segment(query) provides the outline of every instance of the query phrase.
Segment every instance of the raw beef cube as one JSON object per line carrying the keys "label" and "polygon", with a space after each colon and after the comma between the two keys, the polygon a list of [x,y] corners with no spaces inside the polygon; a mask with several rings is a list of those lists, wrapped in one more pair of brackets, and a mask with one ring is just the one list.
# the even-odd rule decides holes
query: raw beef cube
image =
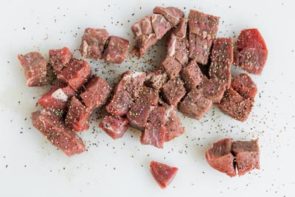
{"label": "raw beef cube", "polygon": [[70,103],[69,102],[69,107],[65,120],[66,126],[74,131],[80,131],[87,130],[89,127],[89,118],[91,114],[91,111],[82,104],[76,97],[72,97]]}
{"label": "raw beef cube", "polygon": [[218,38],[213,41],[213,45],[211,53],[211,62],[209,70],[209,74],[210,78],[212,78],[218,80],[222,83],[227,84],[227,88],[229,88],[231,83],[231,66],[233,62],[233,43],[231,38]]}
{"label": "raw beef cube", "polygon": [[157,90],[161,89],[163,85],[167,82],[167,74],[162,72],[161,70],[158,70],[151,72],[147,74],[146,80],[145,83],[146,86],[151,87]]}
{"label": "raw beef cube", "polygon": [[191,34],[194,34],[200,36],[200,39],[205,39],[210,40],[215,39],[215,38],[217,34],[219,22],[219,17],[203,13],[196,10],[190,10],[189,16],[188,18],[189,30]]}
{"label": "raw beef cube", "polygon": [[164,60],[161,65],[164,71],[166,72],[170,79],[174,79],[174,78],[178,77],[179,74],[182,68],[182,65],[173,57],[167,56]]}
{"label": "raw beef cube", "polygon": [[133,104],[127,114],[127,118],[129,121],[131,126],[140,130],[143,130],[147,123],[148,118],[151,111],[153,107],[149,104],[147,103],[137,102]]}
{"label": "raw beef cube", "polygon": [[[123,78],[122,79],[123,83],[119,83],[118,88],[119,89],[125,89],[133,98],[137,96],[139,91],[143,85],[146,79],[146,74],[147,73],[141,72],[128,71],[123,74]],[[125,86],[124,84],[125,82]]]}
{"label": "raw beef cube", "polygon": [[238,173],[239,177],[254,169],[260,169],[259,155],[259,151],[258,140],[252,140],[250,141],[237,141],[233,142],[232,147],[232,151],[235,156],[236,160],[236,166]]}
{"label": "raw beef cube", "polygon": [[203,39],[200,35],[190,33],[189,36],[189,56],[191,59],[195,59],[198,63],[203,64],[207,64],[209,56],[212,43],[212,40],[207,39]]}
{"label": "raw beef cube", "polygon": [[203,77],[203,75],[199,67],[196,62],[192,60],[187,66],[182,69],[181,76],[185,84],[185,87],[189,90],[190,90],[197,87],[201,82]]}
{"label": "raw beef cube", "polygon": [[166,165],[167,164],[160,163],[155,161],[151,161],[150,166],[151,172],[154,178],[160,186],[162,188],[164,188],[168,186],[174,178],[178,170],[178,168]]}
{"label": "raw beef cube", "polygon": [[115,36],[110,36],[107,47],[106,48],[104,52],[104,58],[106,62],[120,64],[125,60],[128,52],[129,45],[129,41],[123,38]]}
{"label": "raw beef cube", "polygon": [[183,81],[179,78],[174,79],[170,80],[163,86],[162,90],[163,96],[166,101],[169,105],[177,106],[177,105],[184,96],[186,92],[185,90]]}
{"label": "raw beef cube", "polygon": [[147,144],[152,145],[158,148],[163,148],[163,145],[165,141],[165,135],[166,131],[165,124],[165,107],[155,106],[151,111],[148,118],[145,129],[144,130],[141,137],[141,143],[143,144]]}
{"label": "raw beef cube", "polygon": [[232,144],[233,143],[231,138],[227,138],[221,140],[214,143],[212,148],[209,149],[205,154],[207,161],[211,167],[223,173],[226,173],[227,175],[232,177],[236,175],[235,167],[234,162],[234,157],[231,152]]}
{"label": "raw beef cube", "polygon": [[239,121],[246,121],[252,109],[253,105],[253,101],[251,98],[247,99],[243,98],[240,94],[231,88],[227,90],[226,89],[224,96],[221,101],[219,105],[218,105],[221,110],[222,111],[228,115]]}
{"label": "raw beef cube", "polygon": [[57,73],[58,73],[69,63],[72,58],[72,53],[69,48],[65,47],[64,48],[52,50],[49,50],[49,62],[53,68],[54,72]]}
{"label": "raw beef cube", "polygon": [[235,64],[250,73],[257,74],[261,74],[266,62],[268,54],[268,50],[264,40],[258,29],[246,29],[242,31],[241,32],[236,43],[235,60]]}
{"label": "raw beef cube", "polygon": [[219,103],[223,97],[226,89],[227,85],[216,79],[208,79],[207,77],[203,76],[203,79],[200,85],[200,87],[202,90],[203,95],[208,99],[212,100],[213,103]]}
{"label": "raw beef cube", "polygon": [[165,136],[165,141],[169,141],[183,134],[184,132],[184,127],[182,127],[181,122],[176,113],[176,110],[173,108],[175,107],[168,107],[166,110],[166,112],[165,119],[166,117],[165,124],[166,131]]}
{"label": "raw beef cube", "polygon": [[109,36],[108,32],[104,29],[98,29],[90,28],[86,28],[84,32],[84,34],[82,38],[82,42],[80,48],[80,52],[82,56],[82,57],[95,59],[95,60],[104,58],[103,57],[103,53],[105,46],[106,43],[109,37]]}
{"label": "raw beef cube", "polygon": [[150,47],[156,44],[158,40],[155,34],[153,33],[152,33],[148,35],[142,35],[136,38],[136,42],[134,50],[135,54],[139,57],[142,57],[147,51]]}
{"label": "raw beef cube", "polygon": [[231,87],[236,91],[243,97],[247,99],[248,98],[254,99],[256,95],[257,91],[257,89],[256,85],[253,81],[250,76],[244,73],[243,73],[234,77],[231,84]]}
{"label": "raw beef cube", "polygon": [[103,130],[111,137],[114,139],[120,138],[124,135],[128,128],[129,124],[128,120],[119,116],[105,116],[101,122],[100,121],[99,127]]}
{"label": "raw beef cube", "polygon": [[58,79],[64,82],[66,82],[69,86],[75,90],[78,90],[87,80],[91,73],[91,69],[89,64],[86,61],[82,60],[73,59],[69,62],[68,66],[63,69],[57,76]]}
{"label": "raw beef cube", "polygon": [[187,31],[187,20],[185,18],[181,18],[178,25],[175,29],[173,33],[179,38],[184,39],[186,37]]}
{"label": "raw beef cube", "polygon": [[201,119],[205,114],[207,112],[208,112],[212,105],[212,101],[203,96],[202,91],[202,90],[195,88],[188,93],[184,99],[179,105],[179,111],[183,113],[185,115],[189,117],[197,119]]}
{"label": "raw beef cube", "polygon": [[109,96],[111,91],[111,87],[109,85],[107,81],[97,76],[95,76],[87,83],[85,89],[80,95],[85,106],[91,109],[98,108],[105,104]]}
{"label": "raw beef cube", "polygon": [[49,81],[47,77],[47,69],[48,71],[47,63],[45,59],[40,53],[36,52],[31,52],[24,55],[18,55],[18,58],[24,70],[24,72],[26,80],[26,85],[30,87],[38,86],[42,86],[48,84]]}
{"label": "raw beef cube", "polygon": [[74,94],[75,96],[75,92],[72,88],[65,84],[60,83],[56,83],[58,84],[53,85],[50,90],[46,93],[38,100],[38,104],[45,108],[45,109],[54,110],[64,110],[67,106],[67,102]]}
{"label": "raw beef cube", "polygon": [[188,40],[186,39],[181,39],[176,36],[173,34],[171,34],[170,38],[168,41],[168,45],[167,45],[168,50],[167,52],[168,56],[173,57],[179,62],[183,65],[187,63],[189,58],[188,59],[189,54],[188,47]]}
{"label": "raw beef cube", "polygon": [[120,116],[126,115],[133,102],[133,100],[130,94],[126,91],[122,91],[118,92],[115,92],[115,93],[112,98],[110,102],[106,107],[107,112],[113,115]]}
{"label": "raw beef cube", "polygon": [[133,25],[132,25],[131,29],[133,33],[136,37],[138,37],[142,35],[148,35],[154,32],[153,31],[151,20],[151,16],[147,16],[145,17],[139,21],[137,22]]}
{"label": "raw beef cube", "polygon": [[136,100],[143,103],[149,103],[147,104],[152,105],[154,106],[158,104],[159,98],[159,91],[155,89],[154,89],[146,86],[142,86],[139,91],[138,98],[137,96]]}
{"label": "raw beef cube", "polygon": [[162,38],[172,27],[171,25],[162,15],[158,14],[153,14],[151,19],[152,21],[152,26],[155,34],[158,40]]}
{"label": "raw beef cube", "polygon": [[82,140],[73,132],[66,128],[62,122],[59,117],[52,112],[44,110],[41,111],[37,111],[32,113],[32,120],[33,126],[39,130],[52,144],[62,150],[65,154],[69,156],[80,153],[86,150]]}
{"label": "raw beef cube", "polygon": [[153,13],[155,14],[159,14],[163,15],[166,19],[167,20],[171,23],[172,26],[176,26],[179,23],[180,19],[184,17],[184,13],[179,9],[175,7],[158,7],[158,6],[154,8]]}

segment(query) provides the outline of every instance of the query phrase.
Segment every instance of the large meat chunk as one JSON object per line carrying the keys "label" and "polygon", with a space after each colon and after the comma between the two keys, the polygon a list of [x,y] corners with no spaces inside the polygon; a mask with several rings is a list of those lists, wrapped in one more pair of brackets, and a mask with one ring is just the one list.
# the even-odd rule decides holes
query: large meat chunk
{"label": "large meat chunk", "polygon": [[165,141],[170,141],[176,137],[177,137],[183,134],[184,132],[184,127],[182,127],[181,122],[176,113],[176,111],[174,107],[168,107],[166,110],[166,112],[165,119],[166,117],[165,124],[166,131],[165,136]]}
{"label": "large meat chunk", "polygon": [[44,110],[41,111],[37,111],[32,113],[32,120],[33,126],[39,130],[52,144],[62,150],[66,155],[71,156],[71,155],[80,153],[86,150],[82,140],[77,136],[76,137],[75,133],[66,128],[58,116],[57,116],[52,112]]}
{"label": "large meat chunk", "polygon": [[179,74],[182,68],[182,65],[173,57],[167,56],[161,64],[161,66],[165,72],[166,72],[170,79],[173,79],[179,76]]}
{"label": "large meat chunk", "polygon": [[175,78],[177,79],[172,79],[170,80],[163,86],[162,91],[163,96],[166,102],[170,105],[177,106],[180,101],[184,96],[186,92],[185,89],[183,81],[179,78]]}
{"label": "large meat chunk", "polygon": [[154,8],[153,13],[158,14],[159,14],[163,15],[166,19],[166,20],[170,22],[172,26],[176,26],[179,23],[180,19],[184,17],[184,13],[179,9],[175,7],[158,7],[158,6]]}
{"label": "large meat chunk", "polygon": [[236,44],[235,57],[235,64],[250,73],[257,74],[261,74],[266,62],[268,53],[268,50],[264,40],[258,29],[244,29],[246,30],[242,30],[239,36]]}
{"label": "large meat chunk", "polygon": [[53,69],[56,74],[60,72],[70,61],[72,58],[72,53],[69,48],[65,47],[64,48],[52,50],[49,50],[49,62],[51,65]]}
{"label": "large meat chunk", "polygon": [[151,161],[150,165],[150,169],[152,174],[154,178],[160,186],[162,188],[164,188],[168,186],[174,178],[178,170],[178,168],[166,165],[167,164],[160,163],[155,161]]}
{"label": "large meat chunk", "polygon": [[40,53],[36,52],[31,52],[24,55],[18,55],[18,58],[24,70],[24,72],[26,80],[26,85],[30,87],[38,86],[42,86],[48,84],[49,81],[47,77],[47,70],[48,72],[47,62],[43,56]]}
{"label": "large meat chunk", "polygon": [[213,147],[208,150],[205,155],[207,160],[207,161],[211,167],[223,173],[226,173],[227,175],[232,177],[236,175],[236,173],[234,161],[234,157],[231,152],[232,147],[232,143],[233,143],[231,138],[227,138],[218,141],[213,144]]}
{"label": "large meat chunk", "polygon": [[224,93],[227,87],[227,84],[224,83],[219,80],[214,78],[210,79],[206,78],[208,77],[203,76],[202,83],[201,81],[200,87],[202,90],[203,95],[208,99],[209,99],[214,103],[220,103],[220,102],[224,95]]}
{"label": "large meat chunk", "polygon": [[179,111],[183,113],[185,115],[189,117],[197,119],[201,119],[210,109],[212,105],[212,101],[203,96],[202,92],[203,91],[197,88],[194,88],[188,93],[184,99],[179,105]]}
{"label": "large meat chunk", "polygon": [[128,128],[129,124],[128,120],[119,116],[105,116],[101,122],[100,121],[99,127],[103,130],[111,137],[114,139],[116,139],[120,138],[124,135]]}
{"label": "large meat chunk", "polygon": [[86,85],[85,89],[80,95],[85,106],[91,109],[98,108],[105,104],[109,96],[111,91],[111,87],[109,85],[107,81],[97,76],[94,76]]}
{"label": "large meat chunk", "polygon": [[106,62],[120,64],[125,60],[128,52],[129,45],[129,41],[123,38],[115,36],[110,36],[107,47],[106,48],[103,55]]}
{"label": "large meat chunk", "polygon": [[173,34],[172,33],[168,41],[167,48],[167,55],[171,57],[174,57],[180,64],[185,65],[188,61],[189,57],[188,44],[189,44],[187,39],[182,39]]}
{"label": "large meat chunk", "polygon": [[139,21],[132,25],[131,29],[133,33],[136,37],[143,35],[151,35],[149,34],[153,33],[153,29],[151,21],[151,16],[147,16],[145,17]]}
{"label": "large meat chunk", "polygon": [[247,99],[248,98],[254,99],[256,95],[257,91],[257,87],[255,83],[253,81],[250,76],[244,73],[243,73],[234,77],[231,83],[232,88],[236,91],[243,97]]}
{"label": "large meat chunk", "polygon": [[157,90],[160,90],[165,83],[166,83],[168,78],[166,73],[161,71],[162,70],[158,70],[150,72],[147,75],[145,83],[146,86],[151,87]]}
{"label": "large meat chunk", "polygon": [[171,25],[162,15],[158,14],[153,14],[152,17],[151,16],[153,30],[156,36],[156,37],[158,40],[162,38],[172,27]]}
{"label": "large meat chunk", "polygon": [[104,29],[86,28],[84,32],[84,34],[82,38],[82,42],[80,48],[80,52],[82,56],[82,57],[95,59],[95,60],[104,58],[103,57],[103,53],[105,45],[109,37],[109,33]]}
{"label": "large meat chunk", "polygon": [[87,80],[91,73],[91,69],[89,64],[86,61],[82,60],[72,59],[69,63],[57,76],[58,79],[66,83],[72,88],[75,90],[78,90]]}
{"label": "large meat chunk", "polygon": [[181,76],[185,84],[185,87],[189,90],[190,90],[197,87],[202,81],[203,75],[199,67],[195,61],[191,61],[189,64],[182,69]]}

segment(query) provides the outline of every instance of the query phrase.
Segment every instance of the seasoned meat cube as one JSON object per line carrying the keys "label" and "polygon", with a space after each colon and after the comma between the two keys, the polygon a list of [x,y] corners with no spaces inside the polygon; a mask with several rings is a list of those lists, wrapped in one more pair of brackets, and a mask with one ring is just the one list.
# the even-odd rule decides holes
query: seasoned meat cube
{"label": "seasoned meat cube", "polygon": [[195,59],[198,63],[203,64],[207,64],[212,44],[212,40],[204,39],[199,35],[190,33],[189,36],[189,56],[191,59]]}
{"label": "seasoned meat cube", "polygon": [[148,118],[146,126],[143,133],[142,134],[141,139],[141,143],[143,144],[147,144],[152,145],[158,148],[163,148],[163,145],[165,141],[165,137],[166,129],[164,125],[165,125],[165,107],[155,106],[151,111]]}
{"label": "seasoned meat cube", "polygon": [[200,119],[208,112],[212,105],[212,101],[203,96],[202,91],[202,90],[195,88],[188,93],[184,99],[179,105],[179,111],[183,113],[185,115],[192,118],[199,119]]}
{"label": "seasoned meat cube", "polygon": [[90,109],[86,108],[76,97],[72,97],[70,103],[69,102],[69,107],[65,120],[66,126],[74,131],[80,131],[87,130],[89,127],[89,123],[88,123],[91,113]]}
{"label": "seasoned meat cube", "polygon": [[174,79],[174,78],[178,77],[179,74],[182,68],[182,65],[173,57],[167,56],[161,64],[162,67],[165,72],[166,72],[170,79]]}
{"label": "seasoned meat cube", "polygon": [[125,60],[128,52],[129,45],[129,41],[123,38],[115,36],[110,36],[108,44],[104,52],[104,58],[106,62],[120,64]]}
{"label": "seasoned meat cube", "polygon": [[111,87],[109,85],[107,81],[97,76],[94,76],[86,85],[85,89],[80,95],[85,106],[91,109],[98,108],[105,104],[109,96],[111,91]]}
{"label": "seasoned meat cube", "polygon": [[73,59],[69,62],[68,66],[63,69],[57,76],[58,79],[64,82],[66,82],[69,86],[75,90],[78,90],[87,80],[91,73],[91,69],[89,64],[86,61],[82,60]]}
{"label": "seasoned meat cube", "polygon": [[208,99],[212,100],[213,103],[219,103],[223,97],[224,95],[225,89],[226,91],[227,84],[225,84],[222,82],[216,79],[210,79],[210,81],[207,77],[203,76],[203,79],[200,85],[200,87],[202,90],[203,95]]}
{"label": "seasoned meat cube", "polygon": [[69,48],[65,47],[64,48],[52,50],[49,50],[49,62],[53,68],[53,69],[56,74],[60,72],[70,61],[72,58],[72,53]]}
{"label": "seasoned meat cube", "polygon": [[90,28],[86,28],[84,32],[84,34],[82,38],[82,42],[80,48],[80,52],[82,56],[82,57],[95,59],[95,60],[104,58],[103,57],[103,53],[105,45],[109,37],[109,36],[108,32],[104,29],[98,29]]}
{"label": "seasoned meat cube", "polygon": [[219,105],[218,104],[219,109],[236,120],[243,121],[247,120],[248,117],[252,109],[253,105],[253,101],[251,98],[247,99],[243,98],[240,94],[231,88],[227,90],[226,89],[224,96],[221,101]]}
{"label": "seasoned meat cube", "polygon": [[155,161],[151,161],[150,165],[150,169],[152,174],[154,178],[160,186],[162,188],[164,188],[168,186],[174,178],[178,170],[178,168],[166,165],[167,164],[160,163]]}
{"label": "seasoned meat cube", "polygon": [[177,105],[184,96],[186,92],[184,86],[184,84],[180,78],[178,78],[170,80],[163,86],[162,90],[163,96],[166,101],[169,105],[177,106]]}
{"label": "seasoned meat cube", "polygon": [[113,115],[121,116],[126,115],[133,102],[133,100],[130,94],[126,91],[121,91],[119,92],[115,92],[115,93],[112,98],[110,102],[106,107],[107,112]]}
{"label": "seasoned meat cube", "polygon": [[69,156],[80,153],[86,150],[82,140],[73,132],[66,128],[62,122],[59,117],[52,112],[44,110],[41,111],[37,111],[32,113],[32,120],[33,126],[39,130],[52,144],[62,150],[65,154]]}
{"label": "seasoned meat cube", "polygon": [[213,144],[213,148],[212,146],[205,154],[207,161],[211,167],[223,173],[226,173],[227,175],[232,177],[236,175],[235,167],[234,162],[234,157],[231,152],[232,144],[233,143],[231,138],[227,138],[218,141]]}
{"label": "seasoned meat cube", "polygon": [[137,101],[139,102],[134,103],[131,107],[127,114],[127,118],[129,121],[131,126],[140,130],[143,130],[147,123],[148,118],[151,111],[153,107],[150,104],[141,102]]}
{"label": "seasoned meat cube", "polygon": [[172,33],[168,41],[168,45],[167,46],[168,50],[167,52],[168,56],[173,57],[179,62],[183,65],[187,64],[189,57],[188,59],[189,54],[188,47],[188,40],[186,39],[181,39],[176,36],[173,34]]}
{"label": "seasoned meat cube", "polygon": [[166,109],[165,120],[165,126],[166,130],[165,137],[165,141],[169,141],[183,134],[184,132],[184,127],[182,127],[181,122],[176,113],[176,110],[173,108],[175,107],[169,107]]}
{"label": "seasoned meat cube", "polygon": [[120,138],[124,135],[128,128],[129,124],[128,120],[119,116],[105,116],[101,122],[100,121],[99,127],[103,130],[111,137],[114,139],[116,139]]}
{"label": "seasoned meat cube", "polygon": [[163,85],[167,82],[167,74],[162,72],[161,70],[158,70],[151,72],[147,74],[146,80],[145,83],[146,86],[151,87],[157,90],[161,89]]}
{"label": "seasoned meat cube", "polygon": [[185,84],[185,87],[189,90],[190,90],[197,87],[201,82],[203,77],[203,75],[199,67],[195,61],[191,61],[187,66],[182,69],[181,76]]}
{"label": "seasoned meat cube", "polygon": [[231,38],[218,38],[213,41],[213,45],[211,53],[211,62],[209,70],[209,76],[214,79],[220,81],[221,84],[227,84],[227,88],[229,88],[231,83],[231,66],[233,62],[233,43]]}
{"label": "seasoned meat cube", "polygon": [[176,26],[179,23],[180,19],[184,17],[184,13],[179,9],[175,7],[158,7],[158,6],[154,8],[153,13],[158,14],[159,14],[163,15],[166,19],[166,20],[170,22],[172,26]]}
{"label": "seasoned meat cube", "polygon": [[257,89],[256,85],[253,81],[250,76],[244,73],[243,73],[234,77],[231,84],[231,87],[236,91],[243,97],[247,99],[248,98],[254,99],[256,95],[257,91]]}
{"label": "seasoned meat cube", "polygon": [[49,79],[47,77],[47,69],[48,71],[47,63],[45,59],[40,53],[36,52],[31,52],[24,55],[18,55],[18,59],[24,70],[24,72],[26,80],[26,85],[30,87],[38,86],[42,86],[45,85],[49,83]]}
{"label": "seasoned meat cube", "polygon": [[136,100],[143,103],[147,103],[154,106],[155,105],[157,105],[159,100],[159,91],[155,89],[145,86],[142,86],[139,90],[138,97],[137,96]]}
{"label": "seasoned meat cube", "polygon": [[140,36],[136,38],[136,42],[135,47],[133,52],[139,57],[141,57],[147,52],[149,48],[157,43],[158,39],[157,40],[156,34],[152,33],[148,35],[140,35]]}
{"label": "seasoned meat cube", "polygon": [[151,20],[151,16],[147,16],[145,17],[139,21],[137,22],[133,25],[132,25],[131,29],[133,33],[136,37],[143,35],[148,35],[154,32],[153,31]]}
{"label": "seasoned meat cube", "polygon": [[151,19],[152,21],[152,26],[157,39],[159,40],[160,39],[172,28],[171,24],[161,15],[159,14],[153,14]]}
{"label": "seasoned meat cube", "polygon": [[235,64],[250,73],[257,74],[261,74],[266,62],[268,54],[268,50],[264,40],[258,29],[246,29],[242,31],[241,32],[236,43],[235,58]]}
{"label": "seasoned meat cube", "polygon": [[252,140],[250,141],[237,141],[233,142],[232,147],[232,151],[235,156],[236,160],[236,166],[238,173],[239,177],[254,169],[260,169],[259,155],[259,151],[258,140]]}
{"label": "seasoned meat cube", "polygon": [[186,37],[187,29],[187,20],[185,18],[181,18],[178,25],[175,29],[173,33],[179,38],[184,39]]}

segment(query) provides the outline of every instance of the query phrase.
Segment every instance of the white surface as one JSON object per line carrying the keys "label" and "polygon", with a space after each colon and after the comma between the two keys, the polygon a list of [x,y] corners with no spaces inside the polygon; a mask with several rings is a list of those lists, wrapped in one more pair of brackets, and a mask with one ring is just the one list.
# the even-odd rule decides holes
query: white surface
{"label": "white surface", "polygon": [[[295,96],[294,35],[295,1],[291,0],[272,1],[264,0],[231,0],[165,1],[153,0],[145,1],[133,0],[123,1],[91,0],[67,1],[54,0],[46,1],[32,0],[22,1],[11,0],[0,3],[0,23],[1,27],[0,46],[0,114],[1,120],[0,133],[0,196],[6,197],[15,196],[48,196],[52,197],[101,196],[225,196],[295,196],[294,158],[295,142]],[[161,4],[176,6],[181,8],[186,7],[186,13],[191,8],[196,8],[208,13],[220,16],[222,21],[219,36],[231,36],[238,33],[242,28],[258,27],[266,40],[269,50],[268,61],[262,76],[252,76],[259,88],[259,94],[252,115],[246,123],[240,123],[222,114],[215,108],[201,121],[183,118],[186,134],[165,145],[163,150],[139,144],[139,132],[130,131],[121,139],[114,141],[96,127],[97,121],[93,121],[93,129],[81,135],[88,147],[88,152],[69,158],[49,144],[32,126],[30,120],[30,114],[35,108],[36,99],[46,90],[42,88],[29,88],[25,86],[23,72],[16,59],[17,54],[39,49],[45,55],[49,49],[67,46],[73,49],[78,48],[81,35],[85,27],[106,27],[111,34],[127,37],[131,39],[130,27],[133,22],[152,12],[153,7]],[[261,170],[238,178],[230,178],[210,168],[204,158],[204,151],[214,140],[231,135],[234,139],[249,139],[259,137],[261,146]],[[180,170],[171,185],[166,190],[161,190],[150,175],[148,164],[153,159],[177,166]],[[139,70],[144,63],[129,61],[120,66],[114,65],[108,66],[100,62],[91,63],[98,73],[107,73],[105,77],[112,79],[129,67]]]}

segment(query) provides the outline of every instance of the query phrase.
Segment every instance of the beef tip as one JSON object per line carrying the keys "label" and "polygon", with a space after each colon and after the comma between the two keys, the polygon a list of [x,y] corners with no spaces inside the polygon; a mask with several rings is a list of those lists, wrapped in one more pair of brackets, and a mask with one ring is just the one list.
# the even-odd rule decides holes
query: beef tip
{"label": "beef tip", "polygon": [[98,108],[105,104],[109,96],[111,91],[111,87],[109,85],[107,81],[97,76],[94,76],[86,85],[85,89],[80,95],[85,106],[91,109]]}
{"label": "beef tip", "polygon": [[255,83],[253,81],[250,76],[244,73],[243,73],[234,77],[231,84],[232,88],[236,91],[243,97],[247,99],[248,98],[254,99],[256,95],[257,91],[257,87]]}
{"label": "beef tip", "polygon": [[138,57],[142,57],[148,50],[151,46],[155,45],[157,42],[158,41],[156,35],[153,33],[152,33],[148,35],[142,35],[136,38],[136,42],[135,47],[133,51]]}
{"label": "beef tip", "polygon": [[109,33],[104,29],[86,28],[84,32],[84,34],[82,38],[82,42],[80,48],[80,52],[82,56],[82,57],[87,58],[95,59],[95,60],[104,58],[103,57],[103,53],[105,45],[109,37]]}
{"label": "beef tip", "polygon": [[210,51],[212,44],[212,40],[204,39],[200,36],[199,35],[190,33],[189,36],[189,56],[191,59],[195,59],[198,63],[203,64],[203,65],[208,63],[208,59],[209,57]]}
{"label": "beef tip", "polygon": [[133,102],[133,100],[130,94],[126,91],[121,91],[119,92],[115,92],[115,93],[112,98],[110,102],[106,107],[107,112],[113,115],[121,116],[126,115],[130,108]]}
{"label": "beef tip", "polygon": [[240,34],[236,43],[235,58],[235,65],[239,66],[240,67],[246,71],[250,73],[257,74],[261,74],[266,62],[268,54],[268,50],[265,42],[262,36],[258,30],[259,29],[244,29],[246,30],[242,30]]}
{"label": "beef tip", "polygon": [[137,22],[133,25],[132,25],[131,29],[133,33],[136,37],[138,37],[142,35],[149,35],[154,32],[153,31],[151,20],[151,16],[147,16],[145,17],[139,21]]}
{"label": "beef tip", "polygon": [[69,48],[65,47],[64,48],[52,50],[49,50],[49,62],[53,68],[53,70],[56,74],[60,72],[70,61],[72,58],[72,53]]}
{"label": "beef tip", "polygon": [[165,124],[165,107],[155,106],[151,111],[148,118],[145,129],[144,130],[141,137],[141,143],[148,145],[146,144],[152,145],[158,148],[163,148],[163,145],[165,141],[165,135],[166,131]]}
{"label": "beef tip", "polygon": [[158,90],[145,86],[143,86],[139,89],[138,98],[137,96],[136,100],[143,103],[147,103],[154,106],[158,104],[159,98],[159,94]]}
{"label": "beef tip", "polygon": [[146,78],[145,85],[149,87],[153,88],[157,90],[160,90],[162,87],[167,81],[167,74],[162,72],[161,70],[158,70],[148,73]]}
{"label": "beef tip", "polygon": [[18,60],[19,60],[22,67],[23,67],[26,80],[26,85],[30,87],[38,86],[42,86],[47,84],[49,83],[49,79],[47,77],[47,72],[48,68],[47,66],[47,62],[43,56],[40,53],[36,52],[31,52],[24,55],[18,55]]}
{"label": "beef tip", "polygon": [[167,56],[161,64],[161,66],[165,72],[166,72],[170,79],[173,79],[179,76],[179,74],[182,68],[182,65],[173,57]]}
{"label": "beef tip", "polygon": [[231,87],[230,86],[231,80],[231,66],[233,62],[233,42],[231,38],[218,38],[213,41],[213,45],[211,53],[211,62],[209,70],[209,74],[210,78],[212,78],[218,80],[222,83],[227,84],[227,88]]}
{"label": "beef tip", "polygon": [[108,135],[114,139],[117,139],[122,137],[128,129],[129,123],[127,119],[119,116],[105,116],[101,122],[100,121],[99,127],[107,133]]}
{"label": "beef tip", "polygon": [[44,110],[40,111],[37,111],[32,113],[32,120],[33,126],[39,130],[52,144],[62,150],[65,154],[69,156],[80,153],[85,151],[85,147],[82,140],[73,132],[66,128],[62,122],[59,117],[52,112]]}
{"label": "beef tip", "polygon": [[155,161],[151,161],[150,165],[150,169],[152,174],[154,178],[157,182],[161,188],[164,188],[168,186],[174,178],[178,170],[178,168],[166,165],[167,164],[160,163]]}
{"label": "beef tip", "polygon": [[128,52],[129,45],[129,41],[123,38],[115,36],[110,36],[107,47],[106,48],[103,55],[106,62],[120,64],[125,60]]}
{"label": "beef tip", "polygon": [[187,64],[189,57],[188,59],[189,54],[188,47],[188,40],[186,39],[181,39],[176,36],[173,34],[172,33],[168,41],[168,45],[167,46],[168,50],[167,52],[168,56],[173,57],[181,64],[183,65]]}
{"label": "beef tip", "polygon": [[243,98],[240,94],[231,88],[227,90],[226,90],[224,95],[220,103],[221,104],[218,104],[219,109],[225,113],[226,114],[237,120],[242,121],[246,121],[252,109],[253,105],[253,100],[249,98],[250,99],[247,99]]}
{"label": "beef tip", "polygon": [[180,21],[180,19],[184,17],[184,13],[179,9],[175,7],[158,7],[158,6],[154,8],[153,13],[158,14],[159,14],[163,15],[166,19],[166,20],[170,22],[172,26],[176,26]]}
{"label": "beef tip", "polygon": [[183,113],[185,115],[192,118],[199,119],[200,119],[208,112],[212,105],[212,101],[203,96],[202,92],[203,91],[197,88],[194,88],[188,93],[184,99],[179,105],[179,111]]}
{"label": "beef tip", "polygon": [[127,114],[127,118],[129,121],[131,126],[140,130],[144,130],[145,126],[146,126],[149,115],[153,107],[149,104],[138,101],[133,104]]}
{"label": "beef tip", "polygon": [[75,90],[78,90],[88,79],[91,73],[91,69],[89,64],[86,61],[82,60],[73,59],[69,62],[68,66],[63,69],[57,76],[58,79],[66,83],[72,88]]}
{"label": "beef tip", "polygon": [[208,99],[212,100],[213,103],[220,103],[220,102],[224,95],[227,85],[220,81],[220,80],[212,78],[213,79],[208,79],[207,77],[203,76],[203,79],[200,85],[200,89],[202,89],[202,92],[204,96]]}
{"label": "beef tip", "polygon": [[232,177],[236,175],[236,173],[234,161],[234,157],[231,152],[232,144],[233,143],[231,138],[227,138],[218,141],[214,143],[212,147],[206,152],[205,156],[207,161],[211,167],[223,173],[225,173],[229,176]]}
{"label": "beef tip", "polygon": [[254,169],[260,169],[259,155],[259,151],[258,140],[252,140],[250,141],[237,141],[233,142],[232,147],[232,151],[236,159],[235,159],[237,171],[239,176],[241,176]]}
{"label": "beef tip", "polygon": [[192,60],[187,66],[182,69],[181,76],[185,84],[185,87],[189,90],[190,90],[197,87],[201,82],[203,77],[203,75],[199,67],[196,62]]}
{"label": "beef tip", "polygon": [[180,101],[184,96],[186,92],[185,90],[183,81],[179,78],[175,78],[177,79],[172,79],[170,80],[163,86],[162,91],[163,96],[166,102],[170,105],[177,106]]}
{"label": "beef tip", "polygon": [[89,120],[91,113],[90,109],[87,108],[81,103],[82,102],[75,97],[72,97],[70,103],[69,102],[69,107],[65,120],[66,126],[74,131],[83,131],[88,129],[89,127]]}
{"label": "beef tip", "polygon": [[173,33],[179,38],[184,39],[186,37],[187,31],[187,20],[185,18],[181,18],[178,25],[175,29]]}
{"label": "beef tip", "polygon": [[152,21],[152,26],[157,39],[159,40],[160,39],[172,28],[171,24],[161,15],[159,14],[153,14],[151,19]]}
{"label": "beef tip", "polygon": [[174,107],[167,107],[165,114],[166,112],[165,119],[166,117],[165,124],[166,131],[165,136],[165,141],[170,141],[176,137],[177,137],[183,134],[184,132],[184,127],[182,127],[181,122],[176,113],[176,111]]}

